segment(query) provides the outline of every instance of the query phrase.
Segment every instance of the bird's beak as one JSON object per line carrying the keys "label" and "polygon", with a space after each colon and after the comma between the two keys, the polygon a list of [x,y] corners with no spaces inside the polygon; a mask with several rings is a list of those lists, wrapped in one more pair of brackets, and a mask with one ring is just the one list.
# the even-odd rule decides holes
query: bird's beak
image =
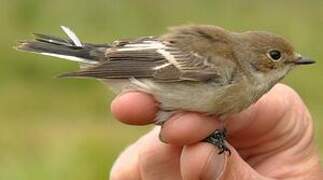
{"label": "bird's beak", "polygon": [[300,56],[297,56],[296,60],[294,62],[295,65],[303,65],[314,64],[315,62],[315,61],[309,58],[305,57],[298,55]]}

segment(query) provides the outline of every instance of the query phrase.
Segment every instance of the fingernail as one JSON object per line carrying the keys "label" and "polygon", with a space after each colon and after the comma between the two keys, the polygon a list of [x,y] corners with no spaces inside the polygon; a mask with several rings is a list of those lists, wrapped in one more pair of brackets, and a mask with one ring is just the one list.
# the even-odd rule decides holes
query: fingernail
{"label": "fingernail", "polygon": [[218,154],[218,149],[216,148],[213,149],[215,150],[211,153],[207,163],[205,167],[207,167],[208,168],[204,171],[205,173],[202,179],[218,179],[223,175],[226,165],[227,160],[227,156],[226,153]]}
{"label": "fingernail", "polygon": [[161,125],[161,126],[159,134],[159,138],[161,142],[168,144],[168,143],[165,138],[164,138],[162,134],[163,134],[163,129],[164,125]]}
{"label": "fingernail", "polygon": [[[161,128],[160,129],[159,138],[161,142],[168,144],[168,142],[164,136],[163,133],[164,135],[164,127],[167,122],[166,120],[165,122],[164,122],[160,124],[159,124]],[[172,121],[176,120],[177,119],[182,117],[184,113],[180,112],[179,112],[175,114],[171,117]]]}

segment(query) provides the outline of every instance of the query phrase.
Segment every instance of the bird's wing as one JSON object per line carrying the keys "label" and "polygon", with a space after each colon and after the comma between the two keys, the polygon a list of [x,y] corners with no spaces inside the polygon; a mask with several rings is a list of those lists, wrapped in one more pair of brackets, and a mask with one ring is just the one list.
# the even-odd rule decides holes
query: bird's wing
{"label": "bird's wing", "polygon": [[106,60],[99,64],[82,70],[80,71],[63,74],[63,76],[72,76],[93,77],[101,79],[109,79],[138,78],[151,78],[157,81],[167,82],[186,81],[207,81],[212,79],[215,80],[221,78],[219,71],[219,67],[211,62],[214,57],[209,56],[206,54],[200,53],[199,49],[194,50],[180,47],[177,43],[159,38],[142,38],[142,39],[131,41],[122,41],[118,42],[112,47],[107,49],[105,54]]}

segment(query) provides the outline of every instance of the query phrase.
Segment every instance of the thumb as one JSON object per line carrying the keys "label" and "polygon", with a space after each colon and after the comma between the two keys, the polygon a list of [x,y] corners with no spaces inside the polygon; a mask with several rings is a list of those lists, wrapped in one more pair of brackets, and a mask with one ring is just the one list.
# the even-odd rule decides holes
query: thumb
{"label": "thumb", "polygon": [[185,146],[182,153],[181,160],[181,173],[184,180],[194,180],[198,179],[203,180],[214,180],[219,179],[224,180],[231,179],[248,180],[252,180],[267,179],[261,175],[249,166],[239,155],[235,149],[231,146],[229,147],[231,151],[231,156],[228,155],[228,153],[218,154],[219,151],[214,145],[206,143],[197,143],[197,144]]}

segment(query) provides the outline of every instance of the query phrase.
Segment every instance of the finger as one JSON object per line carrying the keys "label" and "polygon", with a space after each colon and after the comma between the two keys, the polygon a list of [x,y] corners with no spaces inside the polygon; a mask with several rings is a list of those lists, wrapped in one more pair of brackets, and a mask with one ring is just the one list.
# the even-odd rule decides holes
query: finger
{"label": "finger", "polygon": [[179,145],[190,144],[200,141],[208,136],[216,129],[220,128],[220,123],[216,118],[196,113],[188,112],[177,114],[164,123],[161,130],[160,137],[162,140],[168,143],[175,144]]}
{"label": "finger", "polygon": [[135,179],[170,179],[179,180],[181,179],[179,167],[179,160],[182,148],[181,147],[165,144],[159,141],[158,136],[160,130],[159,126],[146,135],[139,139],[134,145],[130,146],[127,150],[122,153],[112,168],[111,175],[114,179],[112,180]]}
{"label": "finger", "polygon": [[218,154],[219,150],[214,146],[210,144],[206,143],[197,143],[197,144],[185,146],[181,158],[181,164],[180,164],[182,176],[184,180],[194,180],[199,179],[203,180],[228,179],[251,180],[260,180],[264,178],[254,170],[244,161],[242,159],[234,149],[230,147],[232,153],[230,157],[226,154]]}
{"label": "finger", "polygon": [[138,141],[136,144],[131,145],[124,151],[123,151],[115,162],[110,172],[110,179],[113,180],[140,180],[142,179],[140,173],[138,156],[140,148]]}
{"label": "finger", "polygon": [[158,179],[177,180],[181,180],[180,169],[179,165],[180,159],[180,155],[183,147],[162,143],[159,139],[159,135],[160,127],[157,127],[150,133],[148,135],[145,139],[145,141],[141,147],[139,158],[140,164],[140,171],[143,179],[153,179],[160,180]]}
{"label": "finger", "polygon": [[111,104],[111,111],[114,116],[119,120],[125,123],[129,124],[138,125],[142,125],[152,123],[158,110],[158,106],[156,102],[151,95],[145,93],[137,92],[133,91],[135,92],[129,92],[121,95],[115,98]]}

